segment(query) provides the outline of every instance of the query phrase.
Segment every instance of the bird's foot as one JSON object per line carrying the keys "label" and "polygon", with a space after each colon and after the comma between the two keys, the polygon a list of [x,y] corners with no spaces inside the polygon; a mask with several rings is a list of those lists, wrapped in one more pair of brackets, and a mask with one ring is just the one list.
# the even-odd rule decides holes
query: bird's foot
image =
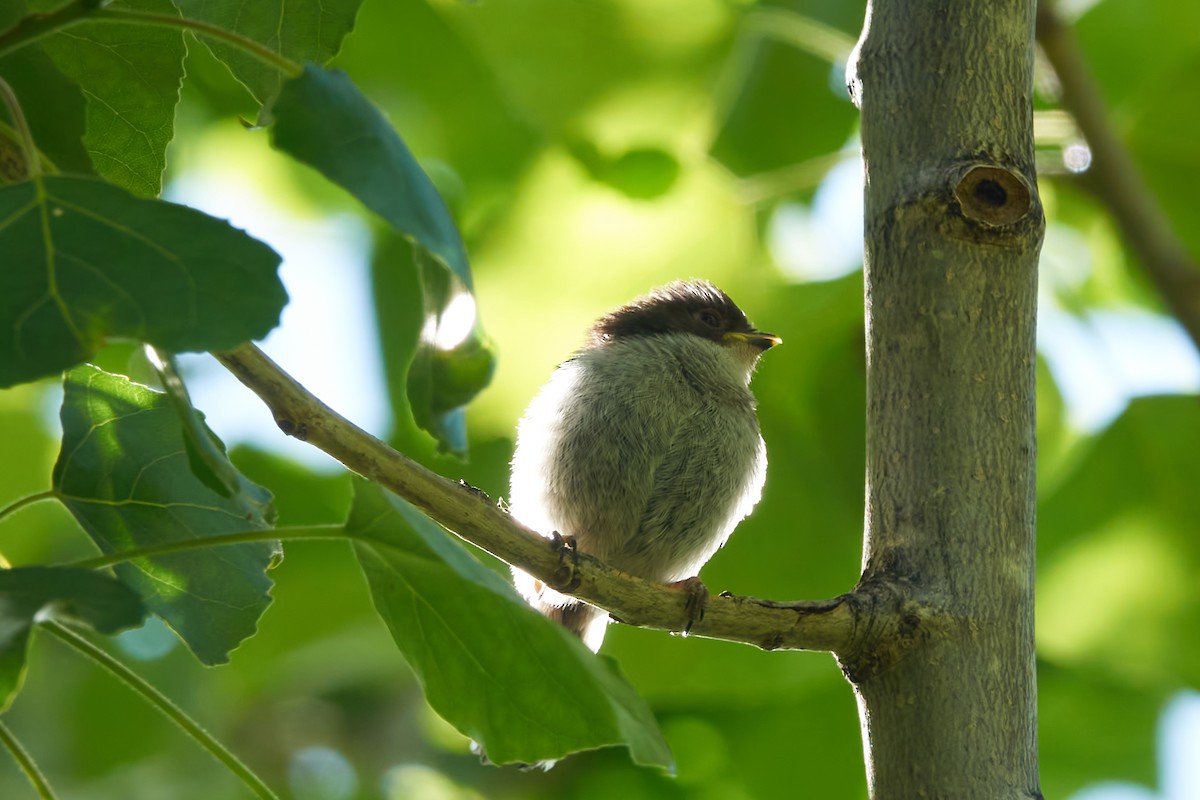
{"label": "bird's foot", "polygon": [[686,624],[682,632],[684,636],[688,635],[695,624],[703,619],[709,596],[709,590],[698,577],[695,576],[669,584],[669,588],[685,593],[685,602]]}
{"label": "bird's foot", "polygon": [[557,555],[559,561],[548,585],[553,589],[560,592],[569,593],[578,588],[580,581],[578,574],[579,552],[575,537],[569,535],[565,536],[554,530],[549,543]]}

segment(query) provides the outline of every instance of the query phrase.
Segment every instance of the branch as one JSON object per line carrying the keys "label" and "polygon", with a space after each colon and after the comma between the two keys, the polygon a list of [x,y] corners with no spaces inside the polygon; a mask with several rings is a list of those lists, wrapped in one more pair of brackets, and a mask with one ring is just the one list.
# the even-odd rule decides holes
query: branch
{"label": "branch", "polygon": [[492,503],[485,494],[462,482],[455,483],[430,471],[349,422],[313,396],[251,343],[214,356],[268,406],[281,430],[326,452],[352,471],[402,497],[456,535],[545,582],[549,586],[603,608],[626,624],[754,645],[764,649],[802,649],[849,653],[861,645],[860,629],[878,631],[874,619],[880,610],[868,597],[851,594],[829,600],[781,603],[725,594],[709,598],[702,617],[688,628],[687,595],[668,586],[627,575],[584,553],[567,549],[561,539],[549,539],[526,527]]}
{"label": "branch", "polygon": [[1109,122],[1102,97],[1071,28],[1047,1],[1038,4],[1037,37],[1062,86],[1062,104],[1074,117],[1093,154],[1092,166],[1082,182],[1109,210],[1120,227],[1126,240],[1170,310],[1200,350],[1200,269],[1175,234],[1164,212],[1140,175],[1132,158]]}

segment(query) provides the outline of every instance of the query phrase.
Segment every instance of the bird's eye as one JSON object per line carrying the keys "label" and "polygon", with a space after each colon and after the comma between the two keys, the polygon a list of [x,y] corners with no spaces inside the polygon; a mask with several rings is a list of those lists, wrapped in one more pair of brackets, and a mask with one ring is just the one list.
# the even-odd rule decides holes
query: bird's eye
{"label": "bird's eye", "polygon": [[696,319],[702,324],[710,328],[716,329],[722,327],[722,320],[719,314],[712,310],[708,309],[699,310],[695,315]]}

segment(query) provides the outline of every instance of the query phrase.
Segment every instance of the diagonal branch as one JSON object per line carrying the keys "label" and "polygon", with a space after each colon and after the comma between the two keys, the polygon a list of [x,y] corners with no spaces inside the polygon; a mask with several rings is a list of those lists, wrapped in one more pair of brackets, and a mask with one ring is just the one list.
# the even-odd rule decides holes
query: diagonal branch
{"label": "diagonal branch", "polygon": [[[326,452],[351,470],[402,497],[456,535],[562,591],[610,611],[617,620],[637,626],[677,632],[688,630],[687,593],[625,574],[588,555],[571,550],[561,539],[550,540],[519,523],[475,488],[439,476],[381,442],[333,411],[300,385],[251,343],[214,356],[268,406],[281,430]],[[691,635],[750,644],[765,649],[829,650],[843,656],[862,648],[864,634],[876,635],[899,624],[876,593],[858,591],[829,600],[781,603],[723,594],[709,599],[702,618],[690,626]]]}
{"label": "diagonal branch", "polygon": [[1126,240],[1170,310],[1200,350],[1200,268],[1174,232],[1163,210],[1141,176],[1131,156],[1109,123],[1103,99],[1071,28],[1047,2],[1043,0],[1039,5],[1037,16],[1037,38],[1062,85],[1062,104],[1074,117],[1093,154],[1092,166],[1082,182],[1109,210],[1119,225]]}

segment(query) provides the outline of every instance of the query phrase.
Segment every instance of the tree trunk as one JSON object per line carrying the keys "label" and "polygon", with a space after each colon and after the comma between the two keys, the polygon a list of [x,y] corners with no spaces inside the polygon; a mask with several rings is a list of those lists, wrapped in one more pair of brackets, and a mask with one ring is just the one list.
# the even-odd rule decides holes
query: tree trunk
{"label": "tree trunk", "polygon": [[866,165],[867,493],[864,569],[860,590],[897,610],[901,633],[864,634],[861,645],[840,660],[858,698],[871,797],[877,800],[996,798],[1039,798],[1034,637],[1035,465],[1035,332],[1037,261],[1045,223],[1036,190],[1032,128],[1034,1],[876,0],[869,6],[850,85],[862,113],[862,140]]}

